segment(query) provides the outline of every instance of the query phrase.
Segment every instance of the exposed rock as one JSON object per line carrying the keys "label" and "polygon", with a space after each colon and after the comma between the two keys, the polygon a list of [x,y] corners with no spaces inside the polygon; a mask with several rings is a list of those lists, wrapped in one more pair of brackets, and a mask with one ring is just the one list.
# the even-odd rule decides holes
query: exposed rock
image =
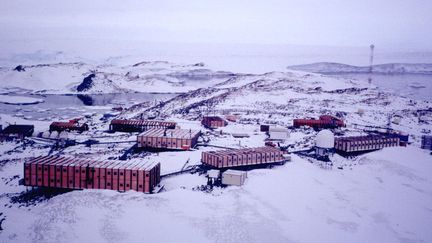
{"label": "exposed rock", "polygon": [[93,85],[93,81],[92,79],[96,77],[96,75],[92,73],[83,79],[83,81],[79,86],[78,84],[77,91],[80,92],[81,92],[89,90]]}
{"label": "exposed rock", "polygon": [[15,67],[14,70],[14,71],[23,72],[25,71],[24,67],[21,65],[19,65]]}

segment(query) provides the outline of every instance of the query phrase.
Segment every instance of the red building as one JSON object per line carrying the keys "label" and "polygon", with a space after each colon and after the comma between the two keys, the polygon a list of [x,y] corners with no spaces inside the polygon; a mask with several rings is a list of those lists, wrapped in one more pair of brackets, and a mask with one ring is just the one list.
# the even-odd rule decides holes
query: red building
{"label": "red building", "polygon": [[207,116],[203,117],[203,118],[201,122],[202,124],[203,125],[208,128],[212,128],[212,129],[226,126],[228,124],[227,121],[220,117],[216,116]]}
{"label": "red building", "polygon": [[392,147],[399,146],[400,142],[399,137],[391,137],[380,135],[369,135],[365,136],[340,137],[335,139],[335,149],[340,153],[345,154],[363,152],[376,150],[381,149],[387,147]]}
{"label": "red building", "polygon": [[72,120],[68,121],[70,122],[52,122],[49,128],[49,130],[50,132],[55,131],[59,132],[66,131],[77,131],[81,132],[89,130],[89,129],[88,125],[84,123],[82,124],[78,123],[78,120],[76,119]]}
{"label": "red building", "polygon": [[97,161],[67,157],[51,156],[40,156],[32,159],[24,163],[24,185],[29,186],[55,188],[78,189],[107,189],[121,191],[133,190],[146,193],[151,193],[156,185],[160,182],[160,163],[152,162],[138,162],[130,164],[118,161]]}
{"label": "red building", "polygon": [[142,133],[137,136],[137,144],[138,148],[150,148],[163,149],[184,150],[188,150],[196,146],[198,139],[202,132],[196,130],[180,129],[169,129],[169,130],[158,128],[160,129],[150,129]]}
{"label": "red building", "polygon": [[307,126],[312,127],[316,129],[329,128],[344,127],[345,125],[343,120],[334,116],[328,115],[323,115],[319,117],[319,120],[313,119],[294,119],[293,124],[294,127]]}

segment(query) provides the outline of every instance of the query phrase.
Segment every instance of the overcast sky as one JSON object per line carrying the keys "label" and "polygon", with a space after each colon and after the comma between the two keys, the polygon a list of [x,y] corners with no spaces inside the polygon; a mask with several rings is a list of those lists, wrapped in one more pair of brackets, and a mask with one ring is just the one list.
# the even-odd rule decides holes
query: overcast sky
{"label": "overcast sky", "polygon": [[136,0],[116,1],[112,0],[72,1],[29,1],[16,0],[10,1],[1,0],[0,13],[0,32],[2,40],[82,38],[131,39],[150,41],[178,42],[283,44],[293,44],[347,46],[364,46],[373,43],[380,46],[423,49],[432,49],[432,0],[360,0],[356,1],[342,0],[277,0],[255,1],[248,0],[186,1],[170,1],[162,0],[152,1]]}

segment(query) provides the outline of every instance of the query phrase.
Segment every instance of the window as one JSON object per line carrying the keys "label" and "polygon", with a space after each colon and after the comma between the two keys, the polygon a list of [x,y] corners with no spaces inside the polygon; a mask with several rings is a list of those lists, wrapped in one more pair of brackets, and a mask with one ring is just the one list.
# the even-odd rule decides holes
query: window
{"label": "window", "polygon": [[120,172],[120,175],[123,176],[123,172]]}
{"label": "window", "polygon": [[121,182],[120,187],[123,187],[123,184]]}
{"label": "window", "polygon": [[60,172],[61,171],[60,168],[56,168],[58,169],[55,171]]}
{"label": "window", "polygon": [[146,174],[146,177],[149,177],[149,174]]}
{"label": "window", "polygon": [[112,185],[108,182],[107,185],[108,186]]}
{"label": "window", "polygon": [[57,183],[60,183],[60,180],[58,178]]}
{"label": "window", "polygon": [[41,182],[41,179],[39,177],[38,181]]}
{"label": "window", "polygon": [[66,172],[66,169],[63,169],[63,172]]}
{"label": "window", "polygon": [[68,182],[71,184],[74,182],[71,180]]}
{"label": "window", "polygon": [[108,172],[106,173],[109,175],[112,173]]}
{"label": "window", "polygon": [[44,171],[47,171],[47,168],[44,168]]}
{"label": "window", "polygon": [[53,183],[55,181],[52,179],[50,179],[50,182]]}
{"label": "window", "polygon": [[139,188],[142,188],[142,185],[139,185]]}
{"label": "window", "polygon": [[79,173],[79,170],[77,169],[76,168],[75,173]]}
{"label": "window", "polygon": [[117,175],[117,172],[114,172],[114,175]]}
{"label": "window", "polygon": [[134,176],[136,176],[136,173],[131,174]]}
{"label": "window", "polygon": [[27,181],[29,181],[29,178],[24,179]]}
{"label": "window", "polygon": [[126,184],[126,187],[129,187],[129,184]]}

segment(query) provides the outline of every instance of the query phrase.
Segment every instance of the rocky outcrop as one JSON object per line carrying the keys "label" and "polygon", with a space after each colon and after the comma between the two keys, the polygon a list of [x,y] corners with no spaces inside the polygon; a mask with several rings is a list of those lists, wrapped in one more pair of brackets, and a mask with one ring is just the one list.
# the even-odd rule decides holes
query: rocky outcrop
{"label": "rocky outcrop", "polygon": [[88,91],[93,85],[93,78],[97,77],[96,76],[96,75],[92,73],[83,79],[83,81],[79,86],[78,84],[77,91],[79,92]]}

